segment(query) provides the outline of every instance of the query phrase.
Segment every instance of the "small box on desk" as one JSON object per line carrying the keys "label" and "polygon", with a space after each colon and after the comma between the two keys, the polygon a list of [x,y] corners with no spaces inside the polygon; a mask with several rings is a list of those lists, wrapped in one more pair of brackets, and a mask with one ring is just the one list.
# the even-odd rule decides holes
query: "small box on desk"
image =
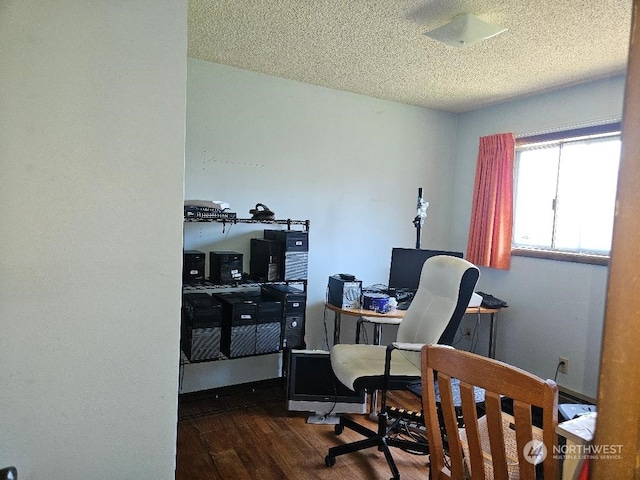
{"label": "small box on desk", "polygon": [[328,284],[328,303],[341,309],[350,308],[358,308],[361,306],[362,282],[356,279],[351,279],[347,280],[338,275],[333,275],[329,277]]}

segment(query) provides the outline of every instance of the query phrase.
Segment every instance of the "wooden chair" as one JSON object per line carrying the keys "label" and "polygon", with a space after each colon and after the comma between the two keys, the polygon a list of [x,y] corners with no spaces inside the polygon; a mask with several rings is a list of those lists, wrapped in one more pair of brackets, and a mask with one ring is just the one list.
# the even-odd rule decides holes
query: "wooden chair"
{"label": "wooden chair", "polygon": [[[542,379],[525,371],[498,361],[442,345],[425,345],[422,349],[422,402],[430,453],[430,478],[435,479],[490,479],[536,479],[536,473],[543,473],[546,480],[558,479],[559,466],[554,447],[558,445],[556,432],[557,418],[558,390],[554,381]],[[459,378],[464,428],[459,428],[453,401],[451,381]],[[485,415],[478,418],[473,387],[485,389]],[[532,409],[535,405],[542,410],[542,429],[532,426]],[[504,413],[502,407],[504,397],[513,400],[513,417]],[[436,401],[436,381],[440,394],[439,405]],[[445,452],[444,443],[449,447]]]}

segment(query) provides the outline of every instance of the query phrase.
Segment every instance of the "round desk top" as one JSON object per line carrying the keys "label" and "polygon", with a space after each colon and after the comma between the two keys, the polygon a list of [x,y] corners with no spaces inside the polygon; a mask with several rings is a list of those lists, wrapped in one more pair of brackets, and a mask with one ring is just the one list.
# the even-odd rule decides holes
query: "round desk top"
{"label": "round desk top", "polygon": [[[386,313],[382,313],[362,308],[343,308],[335,306],[329,303],[325,303],[325,306],[330,310],[340,314],[356,316],[391,318],[403,318],[407,310],[402,310],[398,309],[392,310]],[[481,306],[479,307],[467,307],[465,314],[489,314],[496,313],[502,310],[501,308],[486,308]]]}

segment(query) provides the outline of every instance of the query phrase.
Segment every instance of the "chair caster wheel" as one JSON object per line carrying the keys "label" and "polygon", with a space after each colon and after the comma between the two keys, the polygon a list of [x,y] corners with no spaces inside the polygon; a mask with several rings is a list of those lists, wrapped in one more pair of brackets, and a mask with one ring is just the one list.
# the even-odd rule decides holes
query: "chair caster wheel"
{"label": "chair caster wheel", "polygon": [[336,424],[334,427],[334,431],[336,435],[340,435],[343,431],[344,430],[344,426],[341,424]]}
{"label": "chair caster wheel", "polygon": [[335,457],[327,455],[325,458],[325,463],[327,467],[331,467],[335,465],[336,461]]}

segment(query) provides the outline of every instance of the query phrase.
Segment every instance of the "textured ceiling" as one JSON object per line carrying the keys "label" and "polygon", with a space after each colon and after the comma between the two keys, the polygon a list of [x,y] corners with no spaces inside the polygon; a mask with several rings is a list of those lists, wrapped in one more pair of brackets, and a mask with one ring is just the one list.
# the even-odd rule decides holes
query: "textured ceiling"
{"label": "textured ceiling", "polygon": [[[188,31],[188,56],[204,60],[363,95],[452,112],[464,112],[511,99],[625,72],[627,59],[632,0],[262,0],[189,0]],[[459,13],[473,13],[483,20],[509,29],[505,33],[465,49],[451,47],[427,37],[424,33],[446,23]]]}

